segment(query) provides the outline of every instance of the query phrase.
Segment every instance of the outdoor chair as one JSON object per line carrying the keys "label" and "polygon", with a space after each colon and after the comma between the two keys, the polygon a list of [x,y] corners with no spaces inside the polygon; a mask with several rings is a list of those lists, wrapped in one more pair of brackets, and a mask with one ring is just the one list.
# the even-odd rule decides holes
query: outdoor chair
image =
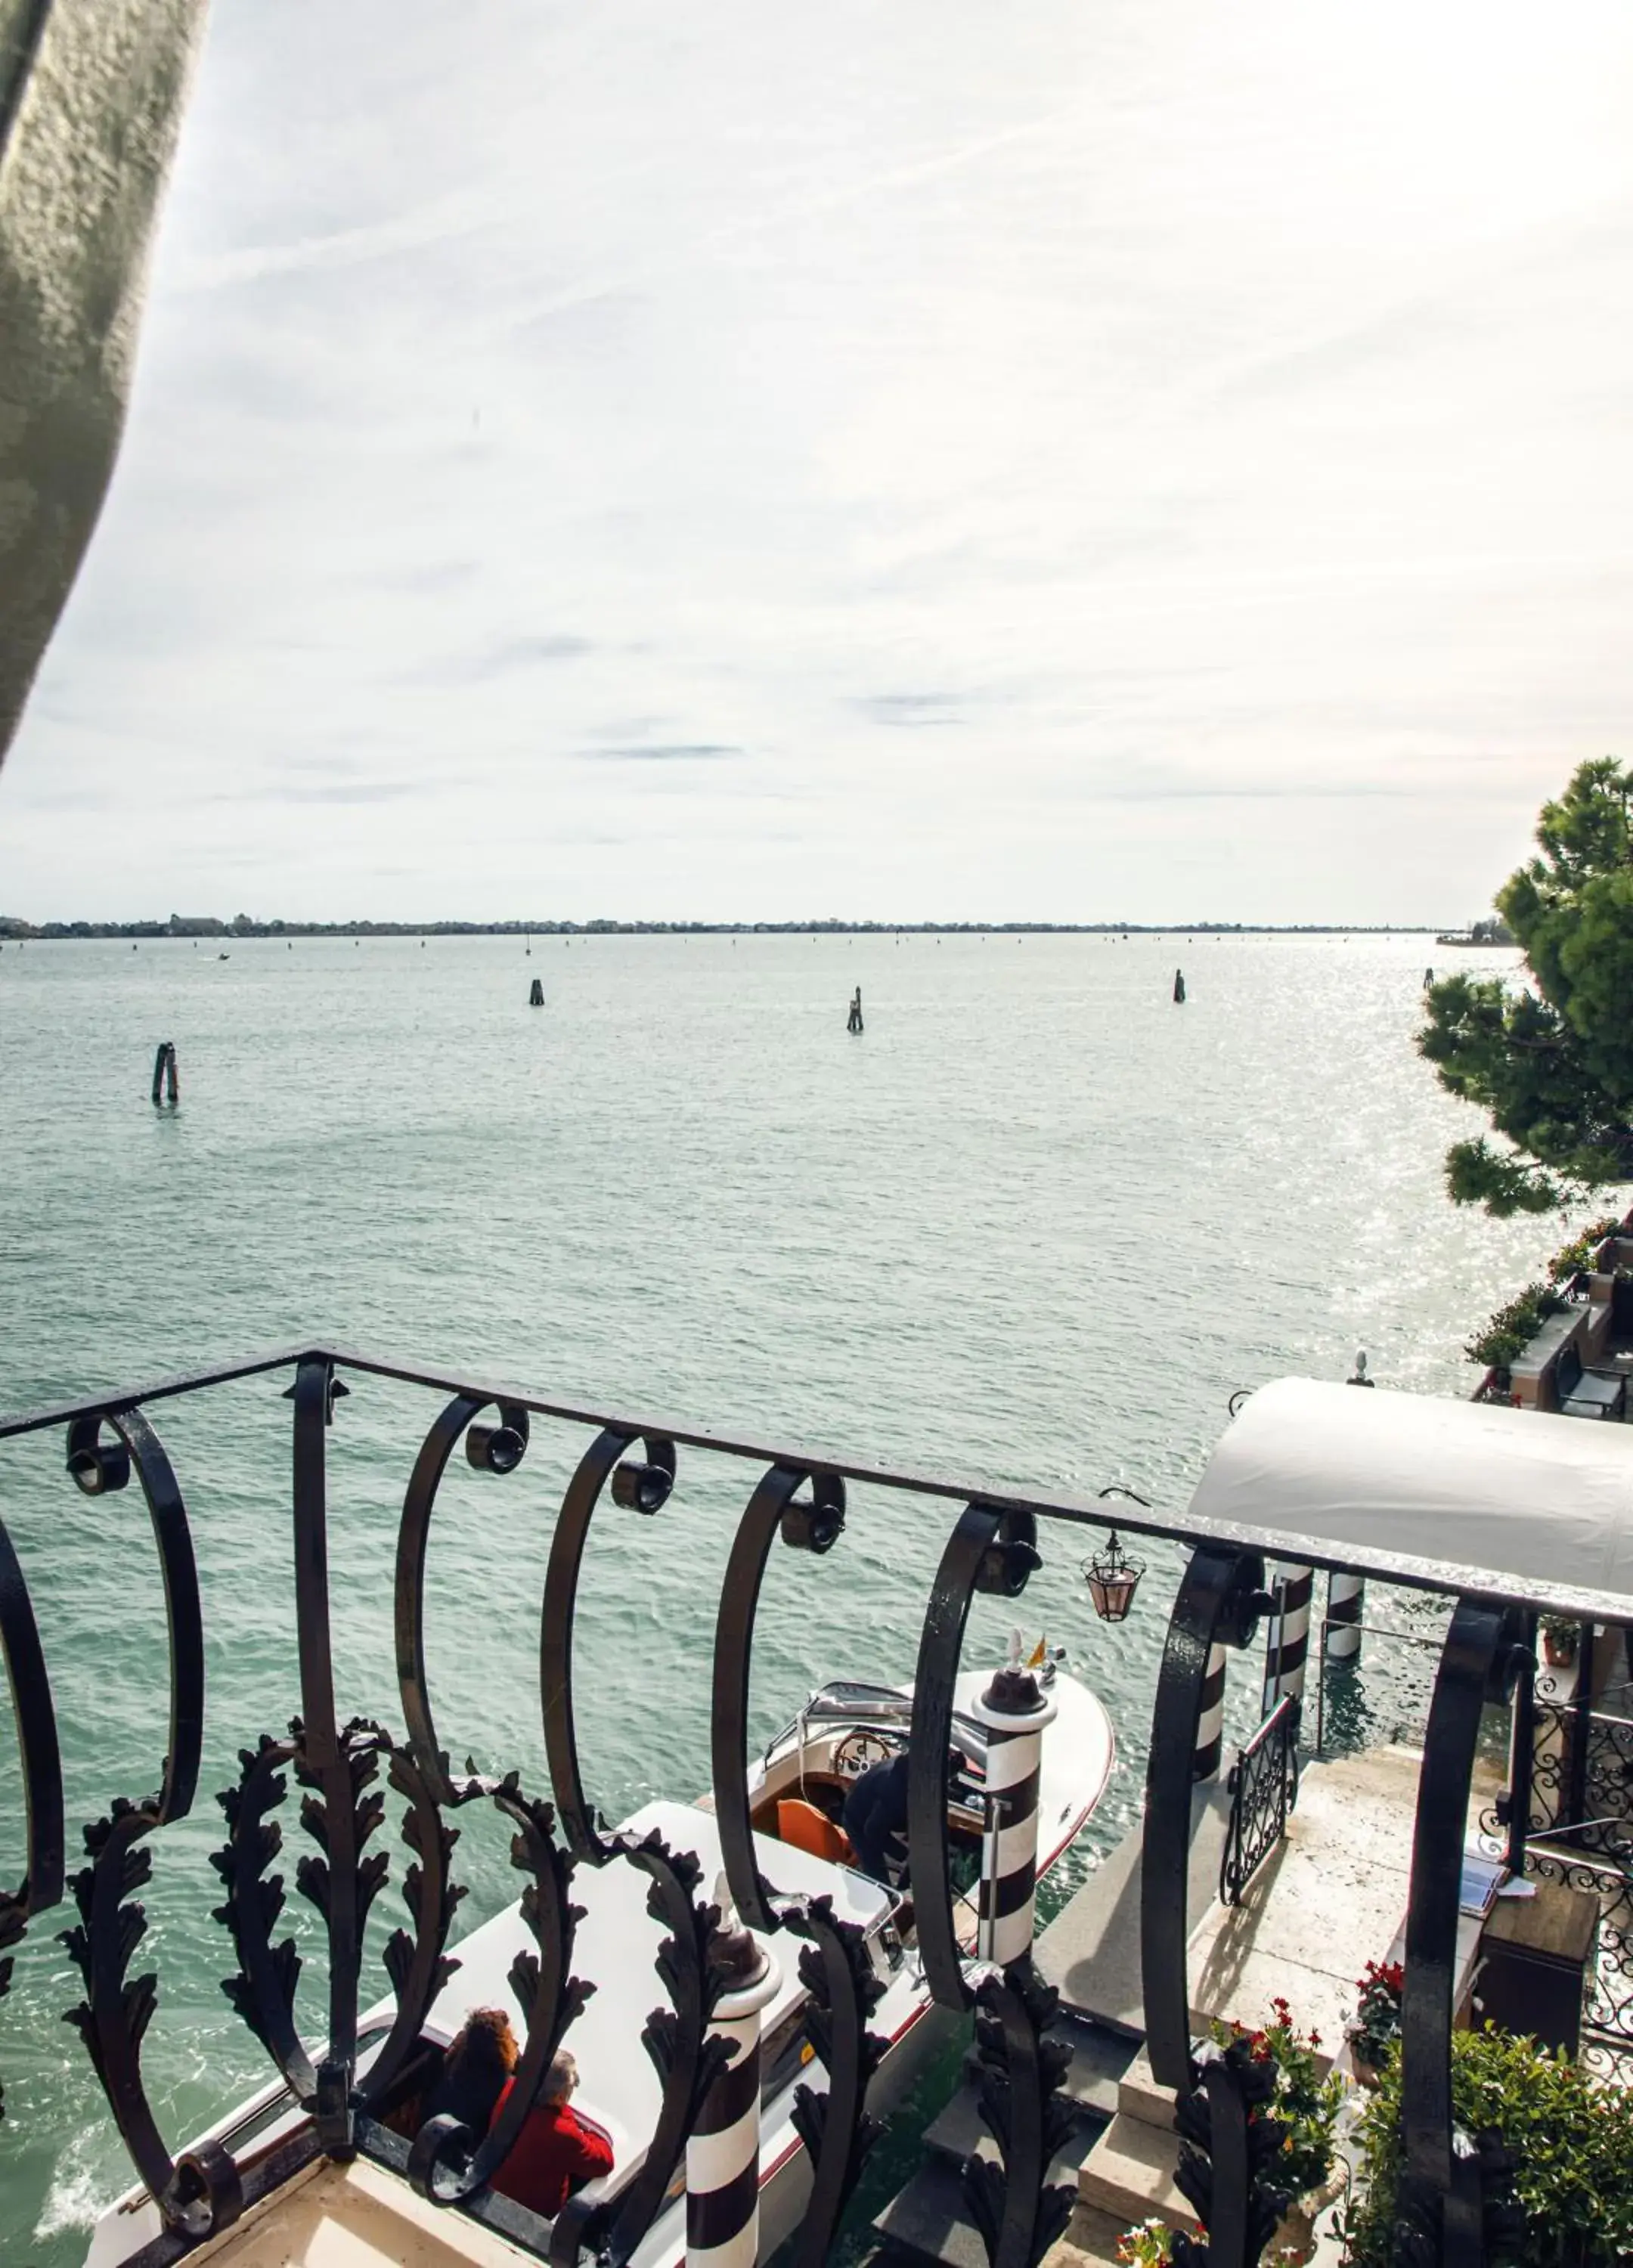
{"label": "outdoor chair", "polygon": [[1622,1419],[1625,1413],[1627,1380],[1623,1375],[1585,1369],[1574,1340],[1563,1348],[1556,1366],[1555,1377],[1561,1410],[1570,1416],[1601,1419]]}

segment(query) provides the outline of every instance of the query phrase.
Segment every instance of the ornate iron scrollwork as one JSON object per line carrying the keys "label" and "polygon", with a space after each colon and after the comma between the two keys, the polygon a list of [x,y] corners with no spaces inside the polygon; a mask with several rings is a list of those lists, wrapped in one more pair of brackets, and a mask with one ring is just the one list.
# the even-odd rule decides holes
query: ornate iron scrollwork
{"label": "ornate iron scrollwork", "polygon": [[[845,1502],[843,1484],[837,1475],[778,1464],[769,1469],[751,1498],[736,1531],[721,1590],[713,1654],[711,1749],[713,1795],[725,1867],[736,1911],[750,1927],[765,1933],[778,1926],[771,1902],[775,1893],[760,1874],[754,1855],[747,1795],[747,1732],[752,1644],[760,1593],[772,1543],[780,1532],[790,1548],[826,1555],[843,1530]],[[813,1493],[806,1500],[798,1495],[808,1481]]]}
{"label": "ornate iron scrollwork", "polygon": [[991,2268],[1033,2268],[1065,2229],[1077,2198],[1073,2185],[1047,2183],[1049,2163],[1071,2131],[1072,2113],[1059,2089],[1070,2062],[1070,2046],[1045,2036],[1058,2007],[1058,1993],[1038,1978],[1028,1959],[988,1975],[975,1992],[977,2104],[998,2146],[1002,2168],[974,2156],[963,2167],[963,2188]]}
{"label": "ornate iron scrollwork", "polygon": [[457,1395],[449,1403],[426,1434],[408,1484],[399,1530],[394,1601],[394,1638],[399,1688],[410,1746],[437,1803],[453,1804],[485,1792],[489,1784],[476,1778],[455,1785],[449,1773],[447,1755],[438,1745],[430,1696],[424,1648],[424,1577],[430,1528],[438,1488],[452,1452],[463,1434],[469,1463],[477,1470],[502,1474],[514,1472],[526,1454],[531,1427],[527,1411],[516,1404],[500,1403],[498,1425],[475,1423],[488,1401],[474,1395]]}
{"label": "ornate iron scrollwork", "polygon": [[[389,1786],[408,1802],[401,1836],[414,1855],[402,1883],[413,1931],[395,1930],[382,1955],[398,1999],[392,2028],[359,2084],[348,2080],[344,2102],[335,2100],[332,2051],[314,2059],[296,2026],[296,1994],[301,1963],[292,1937],[272,1942],[283,1903],[283,1877],[266,1874],[282,1847],[282,1825],[268,1815],[286,1794],[288,1771],[310,1786],[313,1776],[303,1764],[304,1733],[298,1719],[283,1742],[264,1735],[257,1749],[241,1751],[241,1782],[218,1797],[230,1830],[226,1845],[211,1859],[226,1888],[226,1899],[213,1913],[232,1935],[240,1968],[222,1987],[237,2013],[273,2058],[298,2101],[312,2107],[323,2101],[334,2131],[348,2139],[327,2148],[349,2148],[352,2116],[378,2103],[415,2044],[431,2004],[459,1963],[444,1951],[453,1915],[465,1892],[451,1877],[450,1859],[459,1832],[444,1825],[431,1786],[411,1754],[397,1747],[381,1727],[360,1719],[349,1723],[341,1737],[351,1785],[349,1842],[358,1852],[382,1822],[384,1800],[371,1786],[384,1757]],[[330,1858],[303,1855],[297,1866],[297,1886],[327,1921],[332,1909],[334,1877]],[[360,1928],[387,1872],[384,1852],[362,1859],[351,1903]],[[309,1794],[302,1804],[302,1822],[327,1855],[337,1843],[320,1799]]]}
{"label": "ornate iron scrollwork", "polygon": [[[0,1521],[0,1649],[12,1699],[23,1786],[26,1847],[21,1880],[15,1892],[0,1888],[0,2001],[6,1997],[13,1971],[13,1954],[33,1917],[59,1904],[63,1889],[65,1837],[60,1751],[49,1683],[32,1603],[20,1564],[4,1525]],[[4,2090],[0,2088],[0,2117],[4,2117]]]}
{"label": "ornate iron scrollwork", "polygon": [[[677,2167],[726,2051],[708,2032],[719,1991],[696,1858],[652,1837],[608,1832],[582,1789],[572,1718],[572,1623],[589,1523],[602,1496],[638,1516],[658,1511],[673,1490],[675,1444],[662,1432],[374,1359],[306,1347],[155,1386],[146,1400],[292,1367],[294,1562],[300,1696],[289,1734],[244,1751],[241,1783],[227,1794],[221,1907],[239,1956],[228,1994],[283,2073],[305,2117],[276,2146],[237,2166],[223,2149],[173,2159],[151,2115],[140,2067],[156,1987],[137,1968],[157,1829],[181,1819],[195,1799],[204,1694],[199,1600],[186,1513],[136,1394],[0,1421],[0,1437],[69,1428],[70,1472],[88,1501],[110,1512],[139,1470],[166,1582],[170,1731],[157,1794],[113,1799],[88,1830],[69,1941],[85,1990],[74,2019],[167,2228],[150,2250],[173,2263],[321,2149],[416,2166],[427,2191],[515,2235],[517,2213],[489,2182],[584,1995],[572,1974],[574,1865],[633,1865],[644,1872],[663,1985],[640,2036],[662,2083],[656,2131],[641,2165],[610,2203],[570,2202],[545,2238],[536,2220],[520,2232],[564,2268],[585,2247],[609,2268],[628,2264],[666,2207]],[[1061,2045],[1046,2037],[1048,1999],[1022,1958],[996,1976],[966,1962],[949,1887],[945,1759],[960,1646],[974,1593],[1014,1598],[1036,1565],[1036,1521],[1082,1523],[1093,1506],[970,1499],[949,1482],[846,1465],[846,1476],[945,1504],[952,1521],[923,1631],[913,1712],[908,1837],[924,1977],[943,2006],[976,2005],[982,2102],[1003,2163],[971,2172],[973,2206],[996,2268],[1032,2268],[1059,2217],[1046,2184]],[[1242,1643],[1264,1603],[1253,1529],[1233,1527],[1199,1543],[1177,1600],[1160,1676],[1147,1793],[1142,1949],[1149,2051],[1157,2079],[1178,2088],[1183,2188],[1206,2220],[1213,2268],[1243,2268],[1257,2254],[1275,2204],[1276,2121],[1240,2051],[1197,2051],[1188,2036],[1184,1932],[1199,1689],[1211,1646]],[[865,2099],[880,2048],[866,2024],[880,1988],[861,1936],[822,1903],[789,1898],[759,1874],[747,1799],[747,1678],[761,1587],[774,1542],[822,1553],[843,1526],[844,1489],[829,1466],[695,1432],[681,1438],[759,1478],[735,1536],[716,1634],[713,1774],[730,1880],[751,1925],[799,1935],[812,2043],[828,2071],[793,2088],[795,2121],[814,2171],[798,2268],[819,2268],[872,2136]],[[542,1418],[592,1431],[552,1536],[540,1634],[542,1711],[555,1806],[530,1803],[517,1782],[450,1773],[430,1702],[423,1634],[429,1534],[440,1482],[457,1447],[481,1473],[514,1473]],[[1453,1946],[1467,1751],[1482,1693],[1500,1690],[1519,1656],[1496,1601],[1523,1589],[1533,1617],[1554,1594],[1413,1561],[1405,1572],[1434,1592],[1466,1581],[1442,1665],[1419,1803],[1403,2026],[1407,2140],[1401,2258],[1471,2263],[1496,2242],[1510,2169],[1490,2139],[1452,2132],[1444,1984]],[[430,2009],[458,1963],[446,1948],[461,1890],[452,1874],[458,1807],[486,1798],[509,1812],[533,1948],[511,1974],[530,2019],[524,2074],[485,2143],[429,2126],[414,2146],[380,2122],[400,2112]],[[398,1539],[397,1637],[406,1736],[335,1712],[324,1455],[340,1365],[436,1391],[438,1415],[419,1449]],[[1633,1894],[1633,1727],[1600,1717],[1588,1674],[1561,1710],[1539,1689],[1534,1760],[1521,1728],[1509,1828],[1532,1873],[1555,1869],[1599,1892],[1603,1912],[1588,2054],[1629,2054]],[[11,1540],[0,1527],[0,1644],[11,1675],[28,1817],[23,1886],[0,1892],[0,1991],[24,1923],[62,1896],[64,1872],[60,1758],[39,1633]],[[300,1961],[283,1916],[279,1809],[294,1778],[313,1848],[296,1876],[327,1928],[327,2022],[310,2050],[297,2026]],[[359,1977],[366,1919],[386,1877],[382,1815],[401,1799],[406,1911],[384,1949],[396,2001],[383,2044],[358,2058]],[[1600,1628],[1627,1611],[1624,1599],[1569,1594]]]}
{"label": "ornate iron scrollwork", "polygon": [[1193,1553],[1174,1602],[1159,1673],[1148,1765],[1141,1889],[1142,1981],[1150,2060],[1158,2083],[1184,2093],[1197,2085],[1191,2049],[1187,1962],[1192,1815],[1192,1766],[1210,1651],[1216,1642],[1241,1648],[1250,1642],[1256,1617],[1269,1606],[1263,1592],[1263,1561],[1258,1554],[1208,1543]]}
{"label": "ornate iron scrollwork", "polygon": [[1222,1904],[1235,1905],[1259,1867],[1284,1837],[1288,1818],[1297,1800],[1299,1777],[1298,1738],[1302,1707],[1297,1697],[1286,1694],[1264,1719],[1231,1767],[1228,1786],[1232,1806],[1220,1863],[1218,1894]]}
{"label": "ornate iron scrollwork", "polygon": [[482,2189],[512,2149],[533,2106],[557,2046],[597,1987],[570,1973],[577,1926],[585,1911],[570,1899],[575,1859],[555,1844],[553,1807],[527,1800],[512,1773],[492,1792],[495,1804],[515,1825],[511,1863],[530,1877],[521,1900],[521,1915],[539,1949],[519,1951],[509,1973],[511,1989],[526,2011],[526,2043],[508,2095],[489,2132],[473,2150],[474,2137],[454,2117],[438,2116],[420,2127],[408,2157],[408,2176],[418,2192],[440,2205],[460,2202]]}
{"label": "ornate iron scrollwork", "polygon": [[292,1937],[273,1944],[273,1936],[284,1905],[283,1877],[267,1873],[282,1849],[283,1827],[268,1815],[287,1793],[286,1772],[296,1753],[296,1742],[263,1734],[256,1749],[239,1750],[240,1782],[217,1797],[227,1822],[228,1843],[210,1860],[227,1889],[225,1900],[212,1915],[230,1933],[240,1967],[234,1976],[223,1981],[222,1990],[241,2020],[267,2050],[298,2101],[310,2100],[315,2089],[315,2069],[295,2026],[295,2001],[301,1962]]}
{"label": "ornate iron scrollwork", "polygon": [[728,1884],[739,1912],[751,1926],[765,1933],[783,1926],[813,1940],[800,1955],[800,1974],[813,1991],[812,2038],[830,2077],[825,2099],[802,2084],[796,2091],[795,2125],[813,2164],[814,2187],[799,2241],[801,2268],[813,2268],[825,2257],[877,2128],[865,2111],[866,2089],[884,2045],[866,2030],[866,2017],[882,1992],[867,1962],[860,1933],[834,1918],[830,1900],[788,1897],[763,1880],[755,1858],[747,1795],[747,1729],[753,1633],[763,1579],[773,1543],[780,1535],[786,1547],[823,1557],[837,1542],[845,1526],[846,1499],[841,1477],[822,1469],[776,1465],[764,1476],[739,1521],[722,1587],[714,1653],[711,1755],[715,1807]]}
{"label": "ornate iron scrollwork", "polygon": [[1274,2066],[1254,2061],[1247,2041],[1237,2038],[1195,2066],[1197,2083],[1177,2100],[1174,2124],[1181,2141],[1175,2182],[1209,2234],[1205,2243],[1177,2232],[1171,2247],[1176,2268],[1254,2268],[1291,2198],[1273,2176],[1290,2129],[1268,2109],[1276,2087]]}
{"label": "ornate iron scrollwork", "polygon": [[1400,2195],[1402,2257],[1445,2263],[1445,2268],[1480,2268],[1485,2258],[1485,2226],[1504,2170],[1493,2152],[1458,2148],[1453,2115],[1451,2060],[1460,1900],[1467,1816],[1482,1708],[1489,1698],[1507,1700],[1516,1673],[1531,1659],[1521,1620],[1504,1609],[1467,1597],[1459,1600],[1444,1643],[1429,1716],[1415,1822],[1401,2014],[1401,2101],[1405,2154]]}
{"label": "ornate iron scrollwork", "polygon": [[1180,2184],[1209,2226],[1210,2249],[1175,2246],[1176,2261],[1210,2260],[1215,2268],[1251,2268],[1278,2216],[1277,2196],[1266,2185],[1265,2170],[1273,2150],[1255,2080],[1233,2050],[1199,2064],[1192,2051],[1188,1970],[1189,1879],[1193,1819],[1192,1767],[1210,1651],[1216,1643],[1239,1648],[1250,1644],[1257,1619],[1275,1605],[1263,1590],[1263,1562],[1259,1554],[1207,1543],[1195,1550],[1175,1598],[1159,1674],[1148,1768],[1142,1868],[1141,1960],[1148,2054],[1157,2083],[1176,2090],[1178,2125],[1185,2146]]}
{"label": "ornate iron scrollwork", "polygon": [[658,1436],[645,1439],[646,1462],[627,1458],[637,1436],[620,1429],[606,1428],[582,1456],[565,1492],[552,1540],[541,1616],[541,1693],[547,1759],[563,1834],[576,1857],[598,1866],[610,1855],[584,1791],[577,1755],[572,1675],[574,1624],[579,1573],[592,1521],[602,1491],[611,1476],[614,1499],[620,1506],[649,1516],[659,1511],[672,1491],[676,1469],[674,1444]]}
{"label": "ornate iron scrollwork", "polygon": [[908,1842],[920,1958],[934,1998],[939,2005],[960,2011],[972,2006],[957,1937],[947,1844],[947,1763],[956,1677],[970,1603],[975,1593],[1017,1597],[1041,1561],[1035,1547],[1035,1522],[1029,1514],[974,1501],[965,1507],[944,1549],[923,1622],[916,1667],[909,1741]]}
{"label": "ornate iron scrollwork", "polygon": [[966,2168],[967,2194],[993,2268],[1031,2268],[1063,2228],[1071,2208],[1069,2194],[1045,2186],[1049,2159],[1063,2137],[1066,2111],[1053,2097],[1070,2051],[1041,2037],[1057,1997],[1036,1977],[1028,1957],[986,1977],[974,1994],[966,1982],[954,1914],[946,1830],[946,1770],[956,1680],[969,1607],[976,1592],[1013,1599],[1041,1563],[1031,1514],[974,1501],[966,1506],[944,1548],[926,1611],[916,1666],[909,1745],[908,1850],[921,1963],[936,2002],[953,2009],[975,2007],[980,2105],[999,2143],[1003,2170],[974,2160]]}
{"label": "ornate iron scrollwork", "polygon": [[[80,1923],[61,1934],[83,1981],[85,1999],[66,2014],[82,2039],[131,2157],[168,2226],[199,2238],[231,2226],[242,2210],[242,2187],[232,2157],[214,2145],[175,2161],[164,2140],[146,2095],[141,2071],[141,2044],[157,2004],[157,1977],[149,1971],[127,1981],[129,1964],[147,1928],[144,1908],[131,1896],[151,1879],[152,1857],[145,1838],[189,1813],[195,1789],[203,1734],[204,1660],[200,1589],[186,1511],[170,1461],[143,1413],[133,1406],[74,1421],[69,1430],[68,1468],[85,1494],[98,1497],[126,1487],[133,1466],[141,1484],[159,1557],[166,1608],[170,1676],[169,1741],[158,1793],[140,1800],[114,1797],[107,1815],[83,1830],[88,1863],[71,1881]],[[114,1441],[100,1440],[104,1422],[114,1430]]]}
{"label": "ornate iron scrollwork", "polygon": [[[283,1741],[264,1736],[256,1749],[241,1751],[241,1783],[221,1795],[229,1841],[213,1860],[227,1891],[215,1915],[231,1932],[240,1968],[223,1991],[274,2058],[298,2100],[310,2110],[320,2146],[339,2157],[356,2148],[356,2119],[380,2100],[412,2049],[435,1997],[457,1965],[444,1951],[461,1890],[449,1872],[457,1831],[445,1826],[438,1804],[447,1788],[445,1764],[430,1739],[405,1751],[371,1719],[335,1726],[329,1638],[324,1434],[342,1388],[325,1358],[302,1360],[294,1386],[294,1497],[297,1615],[303,1708]],[[393,2027],[360,2085],[356,2072],[361,1957],[366,1918],[390,1868],[386,1852],[364,1851],[383,1821],[385,1802],[376,1782],[384,1758],[389,1784],[408,1803],[401,1836],[414,1855],[402,1887],[413,1929],[394,1931],[383,1956],[398,1999]],[[329,1992],[326,2047],[315,2057],[302,2040],[294,2013],[300,1963],[293,1939],[272,1941],[283,1904],[283,1878],[267,1874],[282,1846],[282,1826],[268,1815],[283,1799],[291,1770],[303,1788],[300,1821],[320,1848],[298,1859],[296,1885],[324,1918],[329,1948]],[[419,1499],[418,1565],[423,1570],[424,1530],[450,1440]],[[398,1606],[418,1607],[412,1565],[406,1582],[400,1538]],[[409,1616],[416,1629],[411,1678],[423,1699],[423,1653],[417,1652],[417,1615]],[[431,1731],[427,1703],[420,1733]]]}
{"label": "ornate iron scrollwork", "polygon": [[655,1830],[641,1838],[620,1833],[607,1845],[608,1856],[622,1858],[651,1877],[646,1911],[669,1928],[655,1962],[670,2005],[650,2012],[641,2033],[642,2044],[663,2085],[658,2121],[641,2168],[613,2206],[572,2199],[556,2219],[549,2255],[555,2268],[571,2268],[584,2250],[612,2268],[623,2268],[663,2208],[666,2193],[702,2103],[731,2051],[725,2040],[707,2036],[707,2028],[724,1982],[709,1956],[720,1909],[696,1897],[701,1869],[694,1854],[674,1852]]}
{"label": "ornate iron scrollwork", "polygon": [[797,2255],[798,2268],[821,2268],[834,2242],[839,2222],[866,2160],[882,2129],[865,2109],[868,2088],[887,2043],[866,2029],[866,2018],[882,1997],[886,1987],[872,1969],[862,1929],[835,1918],[830,1896],[799,1903],[785,1915],[789,1926],[812,1940],[799,1954],[798,1972],[812,1995],[807,2027],[812,2045],[828,2075],[828,2094],[820,2096],[804,2081],[795,2087],[792,2120],[813,2168],[813,2192],[802,2220]]}

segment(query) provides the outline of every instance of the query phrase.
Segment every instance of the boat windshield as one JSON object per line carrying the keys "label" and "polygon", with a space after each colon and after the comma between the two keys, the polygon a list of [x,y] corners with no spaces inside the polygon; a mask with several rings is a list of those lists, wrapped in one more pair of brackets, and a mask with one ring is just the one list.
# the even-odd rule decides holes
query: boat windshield
{"label": "boat windshield", "polygon": [[[876,1723],[899,1727],[904,1733],[911,1727],[912,1704],[910,1697],[890,1687],[859,1681],[835,1680],[814,1694],[801,1713],[805,1724],[835,1721]],[[984,1766],[988,1741],[987,1727],[961,1712],[953,1712],[953,1743],[978,1768]]]}
{"label": "boat windshield", "polygon": [[913,1708],[910,1698],[892,1688],[869,1683],[839,1680],[824,1686],[811,1698],[802,1713],[809,1720],[840,1719],[849,1721],[862,1719],[909,1725]]}

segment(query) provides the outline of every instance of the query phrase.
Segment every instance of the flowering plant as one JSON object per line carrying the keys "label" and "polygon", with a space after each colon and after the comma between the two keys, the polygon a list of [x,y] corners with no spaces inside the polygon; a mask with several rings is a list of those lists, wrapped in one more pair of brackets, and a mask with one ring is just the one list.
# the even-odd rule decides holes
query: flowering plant
{"label": "flowering plant", "polygon": [[[1261,2115],[1276,2117],[1287,2129],[1280,2156],[1269,2177],[1296,2198],[1323,2185],[1333,2166],[1336,2124],[1344,2090],[1342,2080],[1334,2073],[1320,2076],[1317,2054],[1321,2043],[1318,2031],[1301,2035],[1294,2024],[1289,2002],[1280,1997],[1272,2001],[1272,2022],[1246,2036],[1251,2060],[1275,2066],[1276,2090]],[[1227,2026],[1215,2025],[1214,2036],[1223,2043],[1242,2036]]]}
{"label": "flowering plant", "polygon": [[1120,2268],[1167,2268],[1172,2259],[1171,2242],[1172,2231],[1159,2219],[1150,2219],[1136,2227],[1128,2228],[1117,2241],[1116,2257]]}
{"label": "flowering plant", "polygon": [[[1116,2259],[1120,2268],[1172,2268],[1173,2232],[1159,2220],[1154,2218],[1125,2230],[1117,2241]],[[1264,2268],[1296,2268],[1302,2257],[1296,2247],[1280,2247],[1263,2255]],[[1206,2233],[1199,2232],[1198,2242]]]}
{"label": "flowering plant", "polygon": [[1390,2045],[1399,2036],[1404,1974],[1401,1962],[1368,1962],[1357,1986],[1358,1999],[1356,2014],[1347,2029],[1347,2036],[1355,2060],[1380,2067]]}

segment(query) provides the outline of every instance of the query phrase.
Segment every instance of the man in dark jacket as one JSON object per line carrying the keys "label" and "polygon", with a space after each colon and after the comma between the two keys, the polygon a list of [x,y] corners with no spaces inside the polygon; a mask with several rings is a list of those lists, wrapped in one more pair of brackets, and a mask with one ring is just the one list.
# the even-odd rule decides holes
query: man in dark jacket
{"label": "man in dark jacket", "polygon": [[865,1771],[853,1786],[843,1807],[842,1823],[864,1872],[887,1887],[899,1887],[906,1875],[908,1759],[906,1749]]}

